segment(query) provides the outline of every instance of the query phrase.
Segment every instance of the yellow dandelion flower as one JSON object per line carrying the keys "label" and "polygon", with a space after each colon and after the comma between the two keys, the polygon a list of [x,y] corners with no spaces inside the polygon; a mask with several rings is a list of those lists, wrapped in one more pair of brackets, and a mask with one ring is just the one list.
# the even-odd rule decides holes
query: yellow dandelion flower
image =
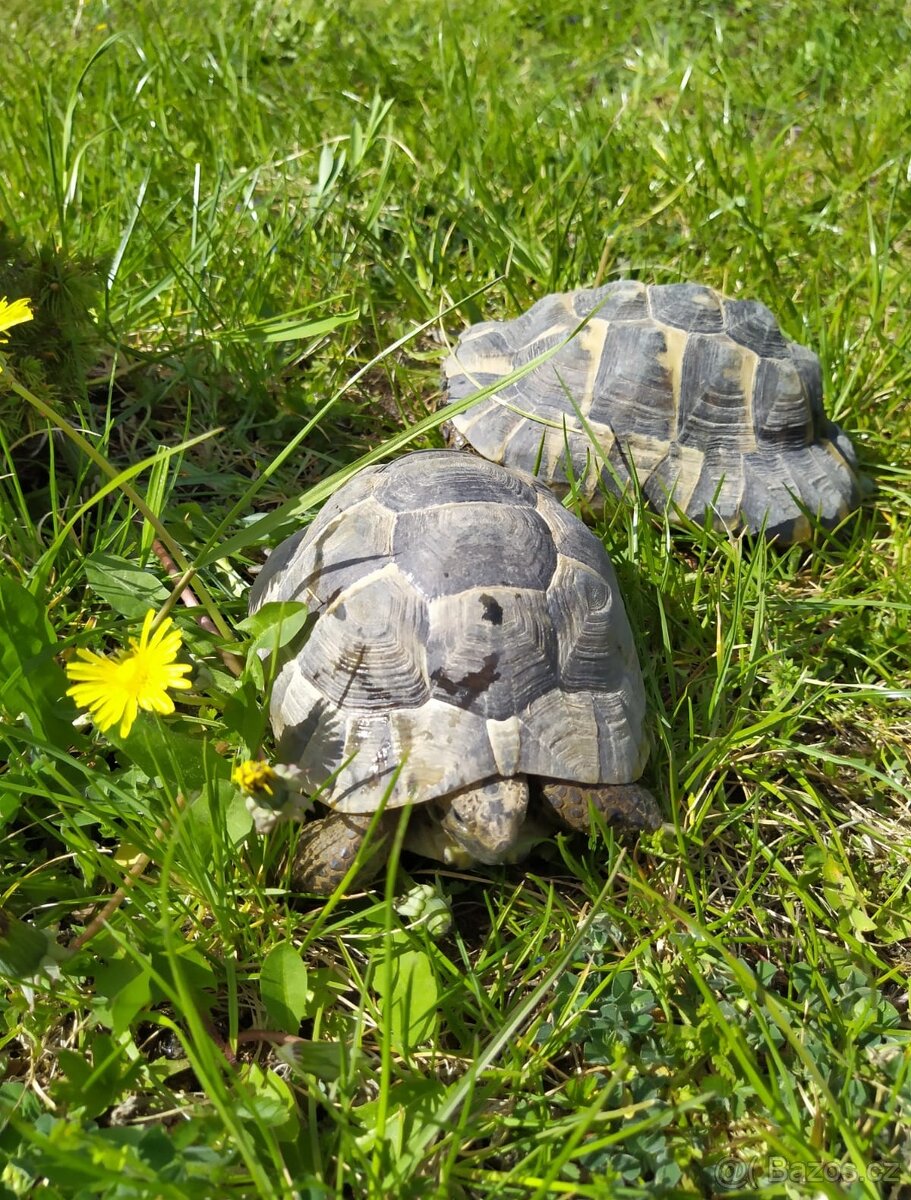
{"label": "yellow dandelion flower", "polygon": [[261,760],[246,760],[235,767],[232,773],[232,780],[245,792],[252,795],[264,792],[269,795],[274,795],[275,789],[279,781],[275,771],[269,764]]}
{"label": "yellow dandelion flower", "polygon": [[150,609],[145,618],[139,639],[131,638],[127,649],[106,657],[85,649],[77,649],[78,660],[66,664],[67,675],[75,684],[66,691],[79,706],[89,710],[99,730],[103,731],[120,722],[119,736],[127,737],[140,709],[163,714],[173,713],[175,705],[167,690],[190,688],[190,681],[184,677],[193,668],[175,661],[181,647],[181,635],[170,618],[165,619],[155,632],[150,633],[155,612]]}
{"label": "yellow dandelion flower", "polygon": [[33,316],[30,306],[30,301],[26,299],[18,299],[10,304],[5,297],[0,297],[0,342],[7,341],[6,331],[16,325],[32,320]]}

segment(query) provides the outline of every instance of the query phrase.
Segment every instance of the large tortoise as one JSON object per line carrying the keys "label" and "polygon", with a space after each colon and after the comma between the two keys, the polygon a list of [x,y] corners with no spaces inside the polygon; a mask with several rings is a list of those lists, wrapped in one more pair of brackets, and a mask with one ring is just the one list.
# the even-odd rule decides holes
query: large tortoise
{"label": "large tortoise", "polygon": [[544,298],[515,320],[477,324],[466,331],[444,365],[449,403],[460,401],[551,351],[549,356],[513,382],[451,418],[457,447],[469,446],[491,461],[533,472],[563,493],[569,476],[589,500],[603,487],[616,494],[629,485],[634,474],[647,500],[660,509],[677,507],[698,523],[710,512],[729,529],[761,530],[782,542],[806,540],[813,528],[807,513],[829,528],[843,519],[859,500],[855,453],[848,438],[824,413],[820,359],[810,350],[786,339],[769,309],[757,301],[728,299],[709,287],[692,284],[650,285],[629,280]]}
{"label": "large tortoise", "polygon": [[277,742],[276,760],[299,767],[301,785],[327,812],[303,829],[295,879],[304,889],[325,893],[335,889],[351,864],[373,816],[384,802],[383,831],[400,816],[393,811],[412,801],[406,847],[456,865],[502,862],[522,856],[543,812],[573,828],[589,828],[591,803],[606,818],[637,828],[656,828],[661,819],[653,797],[637,783],[646,759],[644,684],[616,577],[601,543],[538,481],[467,454],[427,450],[357,473],[329,500],[313,523],[284,542],[270,555],[251,592],[251,612],[270,601],[306,601],[316,618],[308,639],[279,666],[272,690],[270,715]]}

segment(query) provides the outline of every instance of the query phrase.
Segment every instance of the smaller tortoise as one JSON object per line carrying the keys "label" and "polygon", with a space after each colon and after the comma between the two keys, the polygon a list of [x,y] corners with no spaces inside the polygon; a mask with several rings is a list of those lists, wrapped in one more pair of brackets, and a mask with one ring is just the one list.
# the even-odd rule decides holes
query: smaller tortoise
{"label": "smaller tortoise", "polygon": [[589,829],[591,809],[630,827],[655,829],[662,820],[653,797],[637,783],[646,759],[644,684],[616,577],[601,543],[540,482],[466,454],[428,450],[358,472],[334,495],[311,525],[281,544],[269,557],[250,594],[251,613],[270,601],[305,601],[316,615],[308,639],[280,662],[269,706],[279,762],[298,768],[302,787],[326,813],[303,827],[294,878],[304,890],[331,893],[347,873],[373,817],[385,801],[380,843],[396,825],[398,808],[413,803],[405,845],[413,851],[457,865],[511,861],[523,855],[549,815],[573,828]]}
{"label": "smaller tortoise", "polygon": [[764,532],[783,543],[806,540],[813,530],[807,512],[827,528],[840,522],[860,500],[855,454],[847,436],[824,413],[820,361],[812,351],[786,339],[769,309],[759,302],[728,299],[710,288],[693,284],[651,285],[629,280],[544,298],[514,321],[480,323],[467,329],[444,364],[448,403],[460,401],[551,351],[551,355],[520,378],[452,417],[453,443],[506,466],[532,471],[562,494],[567,490],[567,464],[580,492],[590,500],[602,486],[617,495],[636,477],[646,498],[660,510],[677,508],[700,524],[710,512],[728,528]]}

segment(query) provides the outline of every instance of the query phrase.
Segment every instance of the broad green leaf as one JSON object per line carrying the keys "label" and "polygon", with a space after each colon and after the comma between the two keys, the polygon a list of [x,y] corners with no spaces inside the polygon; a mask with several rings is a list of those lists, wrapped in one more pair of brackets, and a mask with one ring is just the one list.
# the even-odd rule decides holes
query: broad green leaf
{"label": "broad green leaf", "polygon": [[[224,794],[223,818],[228,838],[232,845],[236,845],[243,841],[253,828],[253,819],[246,806],[246,801],[244,796],[235,786],[231,785],[229,794]],[[219,793],[223,794],[226,790],[219,786]]]}
{"label": "broad green leaf", "polygon": [[863,935],[875,931],[877,927],[875,921],[867,915],[863,908],[859,906],[852,906],[847,909],[847,916],[851,926],[860,939],[863,940]]}
{"label": "broad green leaf", "polygon": [[356,1074],[361,1078],[366,1077],[370,1061],[364,1052],[341,1042],[317,1042],[304,1039],[296,1039],[278,1048],[277,1056],[289,1064],[298,1072],[312,1075],[326,1083],[333,1083],[343,1077],[350,1078]]}
{"label": "broad green leaf", "polygon": [[22,921],[7,909],[0,908],[0,976],[21,979],[29,978],[37,973],[53,948],[53,939],[44,931],[27,922]]}
{"label": "broad green leaf", "polygon": [[308,992],[307,969],[299,953],[289,943],[281,942],[272,949],[263,962],[260,974],[260,993],[270,1019],[278,1028],[288,1033],[296,1033],[308,1008]]}
{"label": "broad green leaf", "polygon": [[19,797],[13,794],[7,793],[0,793],[0,830],[13,820],[16,816],[21,806],[21,801]]}
{"label": "broad green leaf", "polygon": [[271,659],[286,647],[285,656],[294,652],[297,647],[289,645],[297,638],[304,640],[304,633],[314,619],[307,605],[299,602],[270,602],[239,624],[239,628],[246,632],[254,632],[254,637],[247,649],[247,672],[257,683],[260,688],[264,687],[263,662]]}
{"label": "broad green leaf", "polygon": [[0,575],[0,707],[13,722],[24,716],[34,733],[63,748],[70,747],[77,738],[71,724],[77,710],[66,695],[67,681],[64,671],[54,660],[56,637],[39,600],[14,580]]}
{"label": "broad green leaf", "polygon": [[84,568],[89,587],[107,603],[113,611],[128,619],[141,619],[150,608],[158,609],[169,596],[169,591],[155,575],[116,555],[98,552],[85,559]]}
{"label": "broad green leaf", "polygon": [[236,785],[226,779],[218,779],[203,789],[183,810],[186,823],[185,837],[192,845],[193,854],[197,862],[212,863],[213,847],[216,843],[234,847],[248,835],[253,826],[253,820],[246,806],[245,798]]}
{"label": "broad green leaf", "polygon": [[375,1099],[359,1106],[354,1110],[359,1124],[364,1131],[357,1140],[364,1150],[374,1145],[376,1141],[377,1119],[381,1107],[386,1110],[385,1125],[383,1132],[383,1143],[394,1147],[397,1153],[401,1151],[415,1131],[433,1123],[435,1113],[449,1090],[446,1084],[432,1078],[417,1077],[396,1082],[390,1089],[389,1094],[381,1101]]}
{"label": "broad green leaf", "polygon": [[97,1116],[118,1102],[132,1081],[142,1072],[141,1060],[130,1062],[123,1046],[117,1044],[110,1035],[95,1031],[86,1039],[84,1052],[59,1047],[55,1056],[60,1073],[52,1086],[52,1093],[56,1101],[77,1110],[81,1109],[89,1119]]}
{"label": "broad green leaf", "polygon": [[261,745],[268,721],[268,712],[261,699],[262,679],[258,682],[252,678],[245,678],[229,697],[224,706],[222,717],[226,731],[236,732],[242,739],[246,756],[253,757]]}
{"label": "broad green leaf", "polygon": [[391,987],[386,993],[386,966],[381,960],[378,964],[374,978],[374,986],[383,999],[383,1014],[386,1025],[386,1033],[396,1050],[406,1054],[432,1037],[437,1024],[438,987],[429,956],[422,950],[393,947]]}
{"label": "broad green leaf", "polygon": [[116,1037],[128,1029],[137,1015],[151,1004],[152,990],[148,968],[139,967],[129,958],[116,956],[110,962],[98,964],[94,970],[94,987],[96,1002],[93,1008],[98,1020],[110,1027]]}
{"label": "broad green leaf", "polygon": [[268,1070],[252,1062],[243,1069],[243,1077],[249,1091],[237,1100],[237,1113],[243,1118],[258,1120],[270,1127],[279,1140],[291,1140],[298,1136],[300,1129],[296,1101],[289,1085],[273,1071]]}
{"label": "broad green leaf", "polygon": [[302,602],[270,602],[239,624],[239,628],[254,635],[247,651],[248,659],[259,656],[269,657],[293,641],[314,619],[308,606]]}
{"label": "broad green leaf", "polygon": [[356,310],[336,316],[308,322],[292,321],[276,321],[263,328],[262,333],[267,344],[314,337],[321,337],[349,323],[358,316]]}
{"label": "broad green leaf", "polygon": [[230,775],[230,761],[218,754],[210,743],[203,738],[190,735],[150,715],[141,713],[127,737],[121,739],[116,727],[108,730],[106,736],[130,762],[137,766],[150,778],[161,778],[185,794],[205,787],[209,780],[228,779]]}
{"label": "broad green leaf", "polygon": [[151,969],[159,975],[168,989],[177,990],[176,980],[179,976],[201,1012],[207,1012],[215,1002],[218,991],[218,984],[213,970],[201,952],[188,942],[182,942],[170,947],[167,953],[151,950]]}
{"label": "broad green leaf", "polygon": [[237,623],[237,629],[254,635],[254,645],[260,644],[263,635],[271,633],[275,639],[268,642],[269,647],[279,647],[287,643],[305,624],[310,613],[308,606],[304,603],[293,601],[273,601],[265,604],[254,613]]}

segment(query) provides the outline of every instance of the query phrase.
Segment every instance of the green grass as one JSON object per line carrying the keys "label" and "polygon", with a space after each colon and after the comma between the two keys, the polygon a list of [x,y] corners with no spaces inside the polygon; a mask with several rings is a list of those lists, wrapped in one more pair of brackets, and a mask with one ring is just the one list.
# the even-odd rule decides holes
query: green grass
{"label": "green grass", "polygon": [[[911,26],[898,3],[725,5],[550,3],[289,4],[231,0],[132,6],[8,0],[0,128],[0,295],[33,297],[37,321],[13,330],[0,383],[0,549],[3,553],[0,820],[0,965],[10,977],[0,996],[0,1197],[627,1196],[741,1194],[871,1197],[911,1182],[911,1050],[907,1009],[911,827],[911,459],[909,287]],[[840,535],[779,553],[614,504],[599,529],[617,567],[648,682],[653,751],[647,773],[668,823],[633,849],[606,838],[554,841],[520,867],[439,875],[454,925],[436,935],[396,912],[402,877],[368,895],[318,904],[287,893],[291,827],[259,840],[228,777],[234,754],[250,752],[266,731],[255,679],[233,675],[218,650],[242,653],[248,570],[367,454],[439,443],[424,421],[435,406],[444,344],[469,320],[518,312],[546,292],[632,274],[655,282],[694,279],[770,304],[787,333],[821,353],[830,414],[845,425],[879,491]],[[118,645],[173,588],[151,546],[159,536],[199,571],[192,584],[216,632],[173,609],[195,666],[194,689],[171,720],[142,719],[126,740],[71,725],[58,664],[78,646]],[[72,952],[41,960],[45,942],[69,948],[144,853],[149,860],[106,925]],[[433,881],[429,863],[406,861],[415,881]]]}

